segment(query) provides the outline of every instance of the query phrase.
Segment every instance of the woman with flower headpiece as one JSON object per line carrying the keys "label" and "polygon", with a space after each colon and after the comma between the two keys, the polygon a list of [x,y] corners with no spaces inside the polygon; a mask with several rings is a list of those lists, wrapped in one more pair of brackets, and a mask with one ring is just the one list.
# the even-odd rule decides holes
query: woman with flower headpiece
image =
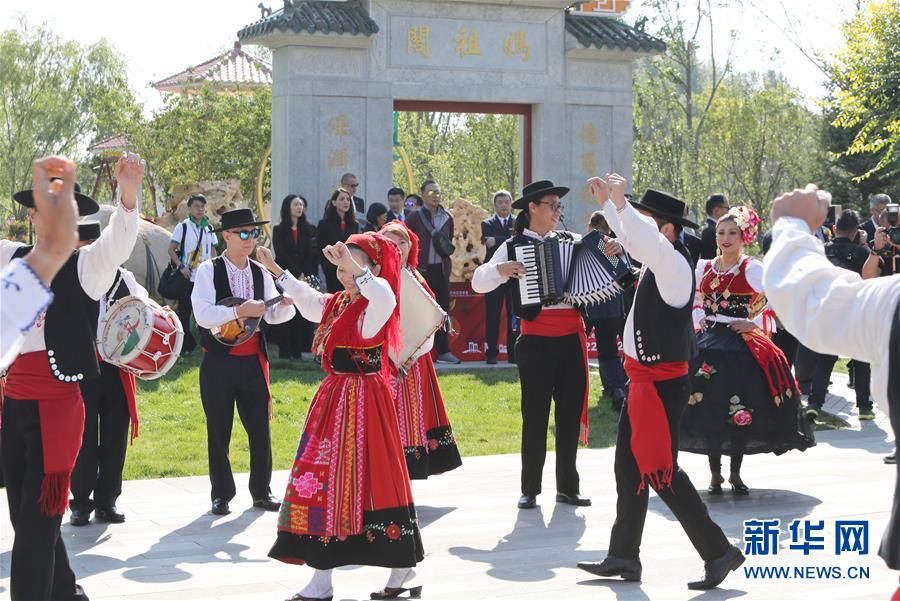
{"label": "woman with flower headpiece", "polygon": [[[453,470],[462,465],[461,459],[447,414],[430,352],[434,338],[433,334],[404,365],[397,366],[391,363],[392,373],[391,383],[395,395],[400,432],[408,470],[411,479],[426,479],[430,476]],[[394,220],[383,225],[381,233],[396,244],[400,252],[402,265],[419,283],[428,294],[435,296],[425,280],[416,269],[418,258],[418,236],[403,222]]]}
{"label": "woman with flower headpiece", "polygon": [[710,494],[722,494],[721,455],[730,455],[730,483],[733,494],[746,495],[750,492],[739,474],[744,454],[773,453],[780,454],[793,449],[804,450],[815,444],[810,425],[801,413],[800,394],[786,358],[769,337],[774,324],[773,314],[768,310],[762,284],[763,266],[761,262],[744,254],[744,249],[755,241],[760,218],[751,208],[735,207],[718,219],[715,230],[718,256],[710,260],[700,260],[696,267],[697,290],[694,311],[694,321],[698,334],[699,355],[692,367],[692,393],[682,419],[680,445],[681,451],[708,454],[711,474]]}
{"label": "woman with flower headpiece", "polygon": [[403,593],[420,594],[422,587],[403,588],[415,575],[412,569],[424,556],[393,400],[388,384],[388,351],[400,344],[399,308],[400,256],[395,244],[380,234],[353,234],[345,242],[323,248],[324,257],[336,267],[336,276],[345,289],[335,294],[321,294],[283,270],[274,261],[268,249],[258,250],[259,261],[272,271],[306,319],[320,323],[313,342],[313,351],[322,357],[322,365],[327,374],[311,402],[279,516],[277,539],[268,555],[286,563],[311,565],[316,570],[309,584],[290,599],[300,601],[333,598],[332,569],[344,565],[368,565],[392,568],[386,587],[370,596],[374,599],[394,598]]}

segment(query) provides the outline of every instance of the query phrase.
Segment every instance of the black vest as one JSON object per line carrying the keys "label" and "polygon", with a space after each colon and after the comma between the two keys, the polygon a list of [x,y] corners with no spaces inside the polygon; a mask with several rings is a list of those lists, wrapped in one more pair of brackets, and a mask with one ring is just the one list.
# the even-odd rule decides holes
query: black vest
{"label": "black vest", "polygon": [[[532,321],[536,320],[543,307],[558,304],[559,300],[550,300],[544,301],[541,305],[531,306],[524,308],[520,306],[518,294],[512,294],[513,304],[513,313],[521,319]],[[518,233],[507,241],[508,260],[514,260],[513,247],[527,243],[534,244],[537,240],[522,233]],[[573,240],[574,236],[570,232],[564,231],[555,231],[557,237],[562,240]],[[509,285],[516,286],[517,281],[511,281]]]}
{"label": "black vest", "polygon": [[[665,303],[659,291],[655,276],[652,271],[646,270],[641,278],[635,294],[633,323],[636,358],[642,365],[653,365],[659,363],[691,361],[697,353],[697,347],[692,318],[693,292],[684,306],[676,308]],[[690,253],[680,242],[675,242],[674,247],[685,259],[690,267],[691,263]],[[691,291],[696,290],[695,273],[691,268]]]}
{"label": "black vest", "polygon": [[[215,300],[217,303],[228,297],[235,296],[231,290],[227,270],[223,255],[212,259],[214,270],[213,279],[216,296]],[[208,353],[219,355],[227,355],[233,347],[219,343],[206,328],[199,328],[201,335],[201,344]],[[251,260],[250,265],[254,290],[254,300],[264,300],[264,281],[262,269]],[[260,346],[264,355],[267,359],[267,349],[264,331],[262,327],[257,331],[260,338]]]}
{"label": "black vest", "polygon": [[[78,275],[78,251],[75,251],[53,279],[50,287],[55,297],[46,311],[44,330],[45,345],[52,374],[61,381],[75,382],[98,377],[100,373],[96,353],[97,316],[98,302],[90,297],[82,288]],[[14,259],[24,257],[33,247],[24,246],[17,249],[13,255]]]}

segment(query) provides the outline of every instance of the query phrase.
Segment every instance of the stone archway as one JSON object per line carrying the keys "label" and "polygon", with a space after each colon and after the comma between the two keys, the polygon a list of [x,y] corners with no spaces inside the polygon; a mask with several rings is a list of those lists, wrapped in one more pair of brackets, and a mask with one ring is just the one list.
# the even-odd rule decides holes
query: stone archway
{"label": "stone archway", "polygon": [[264,45],[273,51],[273,117],[272,198],[280,198],[290,192],[302,192],[310,201],[311,218],[321,215],[326,200],[344,172],[354,172],[361,181],[360,195],[371,201],[383,201],[392,179],[392,116],[396,106],[446,102],[530,106],[528,141],[530,169],[521,169],[536,179],[551,179],[574,190],[565,201],[568,229],[581,230],[593,208],[584,182],[588,176],[615,170],[630,177],[632,133],[632,62],[637,58],[665,50],[663,42],[613,17],[566,13],[569,0],[317,0],[284,0],[284,7],[274,12],[263,7],[263,18],[237,32],[241,42]]}

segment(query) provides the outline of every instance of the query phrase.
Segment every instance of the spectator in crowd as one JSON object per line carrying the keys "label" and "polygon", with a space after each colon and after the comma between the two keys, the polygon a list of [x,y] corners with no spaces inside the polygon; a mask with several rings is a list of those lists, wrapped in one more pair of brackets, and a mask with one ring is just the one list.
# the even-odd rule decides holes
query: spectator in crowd
{"label": "spectator in crowd", "polygon": [[[418,236],[420,241],[418,269],[434,293],[438,304],[449,313],[449,279],[451,271],[452,240],[454,233],[454,220],[442,205],[442,195],[440,187],[434,180],[428,179],[419,187],[424,204],[421,209],[408,216],[407,224]],[[446,331],[440,330],[435,334],[435,344],[438,353],[437,362],[457,364],[461,361],[450,352],[448,337]]]}
{"label": "spectator in crowd", "polygon": [[345,242],[350,235],[360,233],[360,226],[353,208],[352,196],[350,192],[343,188],[337,188],[326,204],[325,215],[318,225],[316,237],[319,251],[318,255],[325,278],[327,291],[333,293],[343,290],[343,286],[338,279],[336,274],[337,268],[321,252],[325,247],[333,245],[339,242]]}
{"label": "spectator in crowd", "polygon": [[341,178],[341,187],[350,193],[356,215],[357,222],[361,223],[365,221],[366,207],[366,202],[362,197],[356,196],[360,185],[357,176],[351,173],[344,173]]}
{"label": "spectator in crowd", "polygon": [[363,231],[375,232],[379,231],[381,227],[387,220],[389,213],[388,208],[382,203],[374,202],[369,208],[366,213],[366,223]]}
{"label": "spectator in crowd", "polygon": [[887,205],[891,203],[891,199],[889,195],[880,193],[870,195],[869,204],[870,217],[861,227],[867,234],[869,242],[874,242],[876,229],[884,225],[881,221],[881,216]]}
{"label": "spectator in crowd", "polygon": [[417,194],[411,193],[406,198],[404,202],[404,206],[410,213],[419,210],[423,206],[424,202],[421,196]]}
{"label": "spectator in crowd", "polygon": [[[619,353],[618,338],[623,335],[625,324],[625,293],[605,301],[587,306],[582,311],[588,337],[593,330],[595,336],[601,381],[605,395],[610,397],[613,409],[616,413],[621,410],[625,399],[626,374]],[[602,211],[596,211],[591,215],[588,231],[599,231],[607,237],[607,246],[604,250],[611,254],[624,255],[624,250],[620,244],[616,242]]]}
{"label": "spectator in crowd", "polygon": [[[316,227],[309,223],[306,217],[307,200],[298,194],[289,194],[282,201],[280,212],[280,223],[273,227],[273,247],[276,259],[283,268],[299,279],[318,274]],[[310,352],[314,324],[298,313],[286,324],[271,327],[277,334],[273,337],[279,340],[280,354],[281,358],[300,360],[302,351]]]}
{"label": "spectator in crowd", "polygon": [[[217,237],[206,215],[207,199],[203,194],[194,194],[187,200],[188,217],[174,228],[168,251],[171,261],[178,266],[183,276],[191,282],[190,291],[192,291],[197,268],[203,262],[216,256]],[[190,292],[183,298],[177,299],[177,314],[184,330],[184,337],[181,351],[181,355],[189,355],[197,346],[196,340],[191,331],[192,306]]]}
{"label": "spectator in crowd", "polygon": [[[507,282],[485,294],[485,323],[486,359],[488,364],[497,364],[500,318],[504,303],[506,308],[507,338],[507,357],[509,363],[515,364],[515,343],[517,336],[513,324],[512,287],[516,282]],[[499,246],[505,243],[513,234],[513,226],[515,219],[511,216],[512,206],[511,192],[500,190],[494,194],[493,200],[495,215],[481,223],[482,241],[486,248],[485,264],[489,261]]]}
{"label": "spectator in crowd", "polygon": [[725,195],[720,193],[709,194],[705,206],[707,217],[705,225],[701,233],[701,247],[700,258],[705,259],[714,259],[717,253],[716,238],[716,223],[721,216],[727,213],[730,208]]}
{"label": "spectator in crowd", "polygon": [[[858,214],[854,210],[847,209],[842,212],[834,225],[834,238],[825,245],[825,255],[833,265],[849,270],[866,279],[878,276],[878,259],[870,253],[867,247],[859,242],[860,223]],[[824,404],[833,367],[838,358],[834,355],[815,353],[811,387],[806,413],[811,418],[817,417]],[[874,420],[873,406],[870,396],[870,367],[868,363],[854,360],[853,365],[856,402],[860,420]]]}
{"label": "spectator in crowd", "polygon": [[386,221],[398,220],[405,223],[408,213],[412,210],[404,206],[406,196],[403,188],[394,187],[389,190],[387,194],[387,198],[389,210]]}
{"label": "spectator in crowd", "polygon": [[881,225],[875,229],[874,238],[872,244],[872,248],[879,258],[879,270],[878,275],[885,276],[900,273],[900,244],[895,244],[888,234],[888,229],[900,227],[900,206],[888,202],[879,219]]}

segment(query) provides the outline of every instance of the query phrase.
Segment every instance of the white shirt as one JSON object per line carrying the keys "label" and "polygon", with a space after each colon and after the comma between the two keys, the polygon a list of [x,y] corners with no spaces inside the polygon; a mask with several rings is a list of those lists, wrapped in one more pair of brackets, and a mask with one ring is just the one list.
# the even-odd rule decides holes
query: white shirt
{"label": "white shirt", "polygon": [[[740,318],[723,315],[717,313],[707,316],[702,306],[703,297],[700,291],[700,284],[704,276],[707,264],[714,260],[699,259],[695,271],[696,288],[695,307],[692,312],[695,330],[699,328],[701,322],[705,318],[707,322],[729,323],[743,320]],[[750,287],[757,293],[764,293],[763,280],[763,263],[754,258],[750,258],[744,271],[745,278]],[[767,324],[770,332],[774,333],[776,328],[775,320],[766,320],[762,311],[750,321],[762,329]],[[744,260],[743,256],[737,264],[725,272],[715,272],[722,276],[738,272]],[[715,269],[715,262],[711,268]]]}
{"label": "white shirt", "polygon": [[52,301],[53,295],[24,260],[15,259],[0,271],[0,370],[6,369],[18,355],[26,334]]}
{"label": "white shirt", "polygon": [[[616,241],[620,243],[628,253],[643,265],[643,270],[653,271],[662,300],[668,305],[675,308],[683,307],[691,301],[693,293],[690,263],[659,230],[657,224],[651,217],[641,215],[630,203],[626,203],[621,213],[617,212],[615,206],[610,200],[603,205],[603,212],[610,227],[616,235]],[[634,316],[635,308],[633,305],[627,317],[623,344],[625,354],[636,360],[637,357],[634,335]]]}
{"label": "white shirt", "polygon": [[[489,262],[483,264],[475,270],[471,284],[473,291],[484,294],[490,292],[510,280],[508,277],[501,276],[496,266],[509,260],[507,243],[503,242],[499,246]],[[554,231],[543,236],[525,227],[522,235],[541,241],[556,235]],[[543,307],[543,310],[572,309],[572,305],[565,303],[560,303]],[[570,232],[576,242],[582,239],[579,234]]]}
{"label": "white shirt", "polygon": [[863,281],[858,274],[831,264],[825,256],[823,244],[811,235],[807,225],[802,219],[786,217],[778,220],[774,226],[772,247],[764,260],[764,284],[768,299],[785,328],[807,347],[819,353],[847,356],[872,364],[872,395],[883,411],[888,412],[887,384],[890,367],[888,352],[891,332],[891,323],[900,299],[900,274]]}
{"label": "white shirt", "polygon": [[[200,227],[189,217],[177,225],[173,231],[171,241],[179,245],[179,255],[181,259],[191,270],[191,281],[195,281],[197,269],[201,263],[212,258],[212,247],[218,243],[216,234],[212,232],[212,226],[208,225],[204,228],[200,250],[195,261],[191,264],[191,259],[200,239]],[[186,240],[182,241],[182,231]],[[182,224],[186,224],[186,229]]]}
{"label": "white shirt", "polygon": [[[129,258],[136,240],[139,223],[139,213],[137,209],[127,210],[120,203],[111,216],[108,226],[102,230],[100,238],[92,243],[78,250],[77,267],[79,281],[84,291],[89,297],[98,300],[110,289],[116,276],[117,268]],[[44,327],[46,311],[42,311],[25,337],[20,352],[25,353],[46,350]],[[0,240],[0,268],[9,264],[16,249],[24,244],[5,240]]]}
{"label": "white shirt", "polygon": [[[382,278],[373,276],[369,270],[355,280],[361,295],[370,302],[361,316],[358,332],[365,339],[373,338],[387,322],[394,310],[397,300],[389,284]],[[300,281],[286,271],[279,278],[279,283],[290,296],[300,313],[305,319],[317,323],[321,322],[327,300],[333,294],[324,294],[316,290],[304,281]]]}
{"label": "white shirt", "polygon": [[[214,267],[212,259],[202,262],[197,269],[194,286],[191,298],[195,320],[200,327],[208,329],[222,325],[237,318],[237,307],[224,307],[216,304],[216,292],[214,282]],[[229,278],[231,294],[244,299],[253,299],[255,293],[249,259],[243,269],[239,268],[228,259],[227,254],[223,254],[222,259],[225,263]],[[266,322],[274,325],[289,321],[296,313],[293,306],[278,303],[267,309],[263,317]],[[265,267],[257,263],[262,271],[264,287],[262,300],[268,300],[280,295],[274,284],[274,279]]]}

